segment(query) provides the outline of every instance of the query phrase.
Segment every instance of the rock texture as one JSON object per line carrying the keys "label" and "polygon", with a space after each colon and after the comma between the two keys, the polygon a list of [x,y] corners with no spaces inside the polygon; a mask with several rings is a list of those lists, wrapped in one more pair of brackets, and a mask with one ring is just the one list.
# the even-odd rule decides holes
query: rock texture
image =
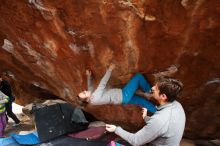
{"label": "rock texture", "polygon": [[[8,71],[17,98],[17,102],[24,105],[28,103],[35,102],[40,99],[54,99],[61,98],[75,105],[75,96],[81,90],[86,89],[85,74],[85,69],[90,68],[95,76],[95,84],[97,84],[109,63],[113,62],[117,64],[117,68],[114,72],[110,82],[111,85],[120,87],[127,82],[132,75],[136,72],[142,72],[148,77],[153,73],[163,70],[172,65],[177,65],[179,68],[175,76],[183,81],[185,88],[182,96],[179,100],[183,105],[185,109],[187,117],[185,136],[192,138],[220,138],[220,63],[219,38],[220,31],[219,26],[220,0],[168,0],[164,1],[156,0],[94,0],[89,1],[75,0],[0,0],[0,72]],[[87,109],[100,119],[111,123],[116,115],[119,120],[114,122],[121,125],[130,130],[136,130],[144,124],[141,118],[140,108],[133,106],[109,106],[90,107]]]}

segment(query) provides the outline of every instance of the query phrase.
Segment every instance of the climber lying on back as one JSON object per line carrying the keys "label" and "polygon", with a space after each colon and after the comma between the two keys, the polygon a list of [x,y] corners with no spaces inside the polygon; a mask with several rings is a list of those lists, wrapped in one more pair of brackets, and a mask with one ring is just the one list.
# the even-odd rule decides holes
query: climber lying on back
{"label": "climber lying on back", "polygon": [[[105,74],[101,80],[97,88],[93,91],[92,79],[91,75],[91,71],[87,70],[86,72],[87,76],[88,91],[83,91],[78,94],[79,99],[83,101],[87,102],[93,105],[112,104],[134,104],[139,105],[146,108],[152,113],[156,112],[156,109],[154,104],[153,104],[149,101],[151,88],[150,84],[146,81],[143,75],[139,73],[132,77],[130,81],[121,89],[120,88],[116,88],[106,89],[106,86],[109,79],[113,70],[115,69],[115,65],[111,63]],[[140,96],[135,95],[135,92],[140,88],[145,92],[138,92]]]}

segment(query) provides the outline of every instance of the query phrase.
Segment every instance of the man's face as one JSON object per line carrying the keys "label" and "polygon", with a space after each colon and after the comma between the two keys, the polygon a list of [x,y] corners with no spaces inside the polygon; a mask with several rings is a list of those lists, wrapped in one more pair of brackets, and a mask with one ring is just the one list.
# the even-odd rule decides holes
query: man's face
{"label": "man's face", "polygon": [[155,84],[152,88],[152,96],[151,100],[154,104],[159,105],[160,105],[162,99],[162,95],[161,95],[157,84]]}
{"label": "man's face", "polygon": [[152,95],[154,96],[152,96],[155,103],[155,104],[160,105],[161,105],[161,103],[165,102],[167,100],[167,96],[165,94],[161,94],[159,88],[158,89],[158,84],[156,83],[152,88]]}
{"label": "man's face", "polygon": [[160,95],[159,92],[160,92],[158,88],[158,85],[156,83],[152,88],[152,94],[154,99],[156,100],[160,99]]}

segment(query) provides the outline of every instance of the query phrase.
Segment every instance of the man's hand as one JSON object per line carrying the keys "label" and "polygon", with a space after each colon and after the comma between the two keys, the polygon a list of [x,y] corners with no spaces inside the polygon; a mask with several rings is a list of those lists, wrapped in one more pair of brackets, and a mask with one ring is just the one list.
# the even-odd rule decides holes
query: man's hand
{"label": "man's hand", "polygon": [[115,64],[112,63],[110,64],[108,69],[112,71],[113,70],[115,69]]}
{"label": "man's hand", "polygon": [[142,108],[142,114],[143,120],[147,115],[147,109],[146,108]]}
{"label": "man's hand", "polygon": [[92,73],[90,72],[92,71],[87,69],[86,71],[86,75],[89,76],[91,76]]}
{"label": "man's hand", "polygon": [[106,124],[106,130],[109,132],[115,132],[116,128],[116,126],[114,125]]}

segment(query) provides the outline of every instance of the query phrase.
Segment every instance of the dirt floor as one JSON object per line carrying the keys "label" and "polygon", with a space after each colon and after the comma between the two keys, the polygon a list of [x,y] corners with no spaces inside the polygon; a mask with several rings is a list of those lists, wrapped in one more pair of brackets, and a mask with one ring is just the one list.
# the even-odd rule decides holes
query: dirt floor
{"label": "dirt floor", "polygon": [[17,115],[21,121],[21,124],[17,126],[14,127],[13,124],[15,123],[10,119],[9,118],[9,123],[8,123],[6,128],[5,131],[5,136],[7,136],[7,137],[14,133],[20,134],[24,134],[29,132],[27,131],[33,131],[35,128],[34,123],[32,123],[30,119],[26,116],[23,114],[17,114]]}

